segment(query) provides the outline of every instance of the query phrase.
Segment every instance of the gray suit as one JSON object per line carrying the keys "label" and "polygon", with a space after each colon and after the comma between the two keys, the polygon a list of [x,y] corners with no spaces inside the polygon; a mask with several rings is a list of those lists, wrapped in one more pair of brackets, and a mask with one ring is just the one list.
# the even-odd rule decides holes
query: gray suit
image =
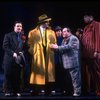
{"label": "gray suit", "polygon": [[74,94],[75,93],[81,94],[81,77],[80,70],[80,66],[79,61],[80,63],[79,58],[79,44],[80,46],[78,38],[76,36],[72,35],[70,36],[66,39],[63,40],[61,46],[58,47],[58,50],[61,52],[62,56],[63,65],[66,70],[67,68],[71,76],[74,90]]}

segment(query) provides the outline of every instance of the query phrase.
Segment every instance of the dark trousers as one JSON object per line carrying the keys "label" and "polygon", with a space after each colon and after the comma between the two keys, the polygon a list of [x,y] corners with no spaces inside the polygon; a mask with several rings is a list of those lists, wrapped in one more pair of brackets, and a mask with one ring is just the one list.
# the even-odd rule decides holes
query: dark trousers
{"label": "dark trousers", "polygon": [[9,67],[11,68],[7,68],[10,70],[6,70],[5,68],[4,73],[5,77],[4,82],[5,88],[5,92],[11,92],[16,93],[20,92],[21,76],[21,67],[19,66],[15,63],[12,64],[14,65]]}
{"label": "dark trousers", "polygon": [[82,86],[83,94],[90,93],[94,93],[95,95],[96,92],[100,92],[100,59],[98,59],[92,58],[94,59],[88,58],[84,58],[82,61],[82,84],[83,82]]}
{"label": "dark trousers", "polygon": [[64,91],[66,88],[66,79],[64,78],[66,74],[66,73],[65,69],[64,69],[62,64],[58,63],[56,64],[55,65],[55,76],[56,82],[55,83],[55,87],[57,91]]}

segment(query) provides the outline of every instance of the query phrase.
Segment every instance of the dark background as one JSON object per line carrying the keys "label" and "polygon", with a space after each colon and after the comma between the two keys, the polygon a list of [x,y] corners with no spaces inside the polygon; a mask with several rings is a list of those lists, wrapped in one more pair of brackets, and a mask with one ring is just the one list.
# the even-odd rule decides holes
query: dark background
{"label": "dark background", "polygon": [[98,1],[61,1],[30,1],[26,0],[28,1],[4,1],[0,2],[0,73],[4,73],[3,72],[2,64],[4,51],[2,49],[2,45],[4,37],[5,34],[13,30],[13,24],[15,20],[21,20],[23,22],[24,30],[25,34],[28,35],[29,30],[34,29],[37,24],[38,20],[38,16],[39,16],[44,13],[45,13],[50,17],[52,18],[51,24],[52,28],[54,28],[58,25],[63,26],[61,27],[68,26],[72,29],[73,34],[74,32],[75,34],[76,29],[80,27],[82,28],[84,27],[83,18],[84,14],[88,13],[92,14],[97,21],[100,21],[100,2]]}

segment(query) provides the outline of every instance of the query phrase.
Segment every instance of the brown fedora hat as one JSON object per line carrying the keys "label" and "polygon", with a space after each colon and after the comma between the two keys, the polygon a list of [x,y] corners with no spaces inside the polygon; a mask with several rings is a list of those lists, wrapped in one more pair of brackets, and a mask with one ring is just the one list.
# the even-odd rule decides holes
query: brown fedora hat
{"label": "brown fedora hat", "polygon": [[39,22],[37,23],[39,24],[44,23],[44,22],[52,20],[50,19],[52,18],[47,18],[49,17],[45,14],[44,14],[38,17]]}

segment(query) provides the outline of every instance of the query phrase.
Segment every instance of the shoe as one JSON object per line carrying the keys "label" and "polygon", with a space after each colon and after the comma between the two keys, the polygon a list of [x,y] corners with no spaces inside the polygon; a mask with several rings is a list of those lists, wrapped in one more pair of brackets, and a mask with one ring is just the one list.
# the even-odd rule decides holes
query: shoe
{"label": "shoe", "polygon": [[5,96],[10,96],[12,94],[8,93],[5,93]]}
{"label": "shoe", "polygon": [[54,90],[52,90],[51,93],[51,95],[56,95],[56,91]]}
{"label": "shoe", "polygon": [[31,93],[33,93],[33,90],[28,91]]}
{"label": "shoe", "polygon": [[21,97],[21,94],[19,93],[15,94],[19,97]]}
{"label": "shoe", "polygon": [[74,93],[73,96],[80,96],[80,94]]}
{"label": "shoe", "polygon": [[39,95],[45,95],[45,90],[41,90],[38,94]]}
{"label": "shoe", "polygon": [[45,90],[41,90],[41,93],[45,93]]}
{"label": "shoe", "polygon": [[67,94],[67,93],[64,89],[62,92],[61,90],[61,95],[62,95],[66,96]]}
{"label": "shoe", "polygon": [[64,95],[66,92],[64,89],[63,91]]}
{"label": "shoe", "polygon": [[54,94],[57,92],[54,90],[52,90],[51,93]]}
{"label": "shoe", "polygon": [[10,93],[5,93],[5,96],[12,96],[14,94]]}

